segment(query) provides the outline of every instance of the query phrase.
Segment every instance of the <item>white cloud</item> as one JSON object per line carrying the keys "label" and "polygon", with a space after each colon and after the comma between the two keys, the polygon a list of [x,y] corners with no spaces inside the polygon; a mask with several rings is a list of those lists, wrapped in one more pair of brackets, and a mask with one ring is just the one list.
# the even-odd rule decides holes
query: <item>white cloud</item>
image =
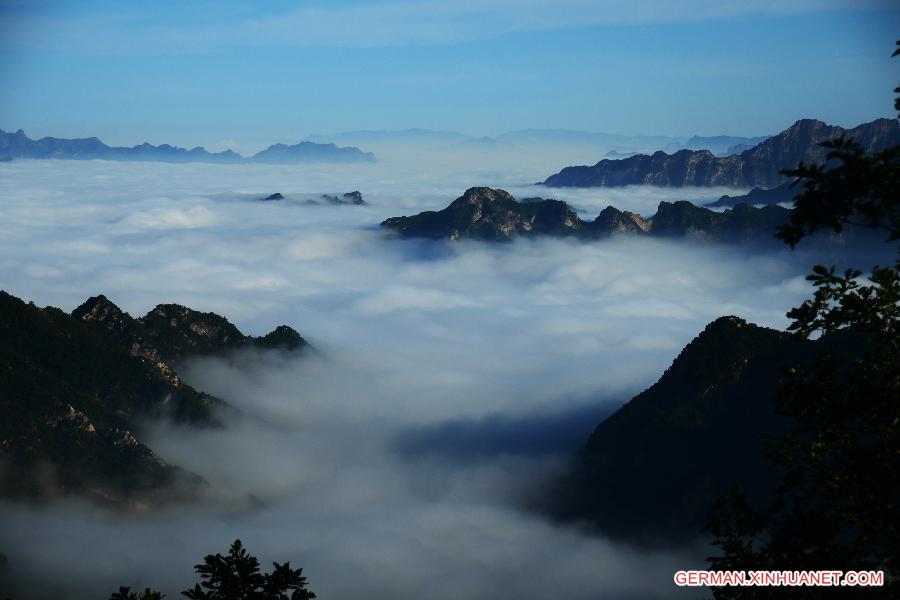
{"label": "white cloud", "polygon": [[204,206],[194,206],[186,209],[176,208],[155,208],[129,214],[123,219],[124,223],[140,228],[155,229],[186,229],[206,227],[217,224],[218,220],[214,213]]}
{"label": "white cloud", "polygon": [[358,308],[366,313],[381,314],[401,310],[415,310],[436,311],[454,308],[477,306],[473,300],[457,294],[447,293],[440,290],[409,286],[389,286],[364,299],[358,304]]}
{"label": "white cloud", "polygon": [[[674,200],[701,191],[630,188],[622,190],[543,190],[527,184],[540,178],[540,157],[484,155],[462,160],[420,152],[369,166],[264,166],[176,165],[90,161],[17,161],[0,165],[0,287],[29,300],[70,309],[100,291],[135,315],[164,301],[222,313],[250,334],[263,334],[282,322],[295,326],[321,350],[321,358],[298,361],[270,356],[238,366],[220,361],[197,361],[182,373],[188,381],[224,397],[255,418],[221,431],[189,432],[163,427],[153,433],[152,444],[162,456],[202,474],[225,494],[223,503],[131,518],[68,503],[32,510],[4,507],[0,544],[22,576],[47,585],[75,585],[84,597],[102,597],[121,585],[160,586],[172,598],[192,580],[191,565],[240,536],[263,561],[286,560],[303,567],[319,597],[361,598],[610,597],[670,595],[673,570],[701,565],[706,548],[645,553],[551,522],[522,508],[525,498],[543,491],[560,467],[560,455],[544,451],[527,456],[502,451],[464,465],[436,456],[399,454],[395,442],[405,433],[452,422],[485,423],[543,418],[622,401],[655,380],[678,352],[709,320],[730,312],[765,325],[784,326],[784,312],[809,293],[802,277],[815,257],[786,249],[764,254],[740,248],[623,238],[589,243],[549,239],[495,245],[388,240],[375,225],[388,216],[442,207],[472,184],[503,186],[521,195],[552,194],[594,211],[610,200],[646,212],[661,199]],[[295,197],[360,189],[371,205],[330,207],[254,200],[276,191]],[[587,420],[568,439],[575,448],[596,423]]]}

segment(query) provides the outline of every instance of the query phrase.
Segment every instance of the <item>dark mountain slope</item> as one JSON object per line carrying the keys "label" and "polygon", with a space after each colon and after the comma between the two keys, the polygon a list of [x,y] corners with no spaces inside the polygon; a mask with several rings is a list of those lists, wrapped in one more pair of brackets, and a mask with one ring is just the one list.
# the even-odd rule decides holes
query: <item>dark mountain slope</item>
{"label": "dark mountain slope", "polygon": [[790,210],[776,206],[770,206],[755,208],[747,204],[741,204],[723,212],[717,212],[694,205],[686,201],[678,201],[673,203],[661,202],[656,213],[649,221],[649,233],[657,237],[690,237],[736,243],[758,240],[771,241],[775,232],[779,226],[787,223]]}
{"label": "dark mountain slope", "polygon": [[592,166],[567,167],[543,181],[543,185],[559,187],[603,187],[645,184],[664,186],[711,186],[716,185],[772,188],[790,180],[779,173],[784,169],[793,168],[801,161],[815,164],[824,162],[827,150],[817,144],[840,136],[851,137],[861,144],[864,151],[868,153],[900,144],[900,122],[896,119],[878,119],[851,129],[845,129],[812,119],[802,119],[780,133],[737,155],[717,157],[707,150],[682,150],[670,155],[660,151],[650,155],[638,155],[622,159],[604,159]]}
{"label": "dark mountain slope", "polygon": [[739,482],[747,488],[752,498],[765,498],[777,478],[762,452],[766,438],[781,432],[787,423],[775,414],[772,396],[786,367],[810,357],[817,344],[801,341],[785,333],[753,325],[735,317],[723,317],[709,324],[699,336],[686,346],[658,382],[634,398],[598,426],[577,458],[572,473],[560,487],[556,512],[565,517],[589,520],[606,534],[650,543],[688,539],[698,536],[714,500]]}
{"label": "dark mountain slope", "polygon": [[177,305],[160,305],[141,319],[134,319],[103,296],[91,298],[70,315],[51,307],[41,309],[0,291],[0,496],[36,500],[62,494],[76,494],[115,504],[193,497],[209,487],[199,478],[161,460],[142,441],[142,421],[162,417],[194,426],[219,426],[216,411],[230,410],[225,402],[182,383],[173,367],[181,359],[197,355],[220,355],[243,347],[301,349],[309,346],[292,328],[283,325],[262,338],[245,336],[224,318],[212,313],[202,313]]}
{"label": "dark mountain slope", "polygon": [[179,421],[203,425],[215,425],[213,410],[223,402],[198,391],[165,374],[145,360],[134,357],[101,330],[77,320],[55,308],[40,309],[0,291],[0,459],[3,496],[37,498],[60,493],[74,493],[115,502],[144,498],[155,490],[183,480],[197,488],[199,480],[158,459],[133,433],[140,418],[166,416]]}

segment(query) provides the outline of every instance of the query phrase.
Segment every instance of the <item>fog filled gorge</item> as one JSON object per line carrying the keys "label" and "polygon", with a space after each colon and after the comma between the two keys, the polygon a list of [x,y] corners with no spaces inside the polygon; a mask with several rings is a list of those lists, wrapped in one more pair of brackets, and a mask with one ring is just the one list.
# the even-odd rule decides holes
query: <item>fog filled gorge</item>
{"label": "fog filled gorge", "polygon": [[[658,379],[684,345],[718,315],[735,315],[761,325],[785,328],[785,312],[810,294],[804,277],[813,263],[839,260],[828,253],[774,247],[769,251],[695,242],[621,237],[593,242],[544,238],[498,244],[390,239],[377,225],[387,217],[441,208],[475,184],[502,187],[518,197],[539,196],[566,200],[592,219],[607,204],[650,216],[660,200],[704,201],[747,190],[682,188],[552,189],[531,185],[547,173],[507,156],[496,162],[445,162],[445,155],[408,165],[395,160],[343,166],[179,165],[93,161],[14,161],[0,166],[0,288],[22,298],[68,311],[99,292],[135,316],[164,301],[224,315],[246,333],[260,335],[283,323],[295,328],[317,348],[313,355],[245,352],[226,359],[191,359],[178,371],[187,383],[225,399],[240,411],[223,429],[200,431],[165,423],[149,423],[147,441],[162,458],[200,475],[213,485],[217,495],[203,503],[138,514],[115,513],[69,499],[38,508],[4,505],[0,544],[19,585],[35,597],[103,597],[121,585],[157,587],[171,598],[193,582],[192,565],[239,537],[265,566],[275,560],[301,567],[320,598],[669,597],[675,569],[701,568],[708,549],[701,543],[658,551],[632,547],[550,519],[536,508],[568,460],[604,416]],[[307,206],[302,200],[360,190],[366,206]],[[258,201],[277,191],[287,198],[278,202]]]}

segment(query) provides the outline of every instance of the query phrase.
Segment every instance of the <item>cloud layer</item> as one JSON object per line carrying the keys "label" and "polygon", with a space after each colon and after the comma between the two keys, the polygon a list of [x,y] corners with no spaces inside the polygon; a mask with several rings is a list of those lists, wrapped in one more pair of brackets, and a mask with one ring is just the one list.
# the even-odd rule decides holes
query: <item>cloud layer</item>
{"label": "cloud layer", "polygon": [[[804,251],[760,254],[737,248],[651,240],[617,239],[593,243],[548,239],[496,245],[389,240],[374,225],[389,216],[442,207],[472,184],[503,186],[519,196],[542,194],[567,199],[591,216],[608,203],[649,214],[660,199],[715,197],[720,190],[545,190],[528,185],[539,177],[520,156],[464,162],[419,154],[414,164],[386,161],[376,165],[290,167],[43,161],[0,163],[0,287],[27,299],[68,309],[100,291],[135,315],[162,301],[225,314],[246,333],[259,335],[284,322],[294,326],[320,349],[320,357],[300,360],[274,355],[244,356],[235,361],[195,361],[182,371],[189,382],[231,401],[249,416],[223,431],[190,432],[163,425],[151,429],[149,442],[165,458],[202,474],[222,492],[222,502],[138,517],[108,514],[74,502],[38,509],[4,506],[0,546],[20,578],[56,597],[101,597],[120,585],[157,586],[173,597],[192,581],[191,565],[238,537],[265,562],[289,560],[305,569],[313,589],[323,598],[670,597],[673,570],[702,565],[703,547],[644,553],[556,523],[528,510],[601,416],[653,381],[707,321],[731,313],[765,325],[784,326],[784,312],[809,292],[803,276],[815,258]],[[306,206],[290,199],[361,189],[369,206]],[[257,202],[277,190],[289,198],[284,202]]]}

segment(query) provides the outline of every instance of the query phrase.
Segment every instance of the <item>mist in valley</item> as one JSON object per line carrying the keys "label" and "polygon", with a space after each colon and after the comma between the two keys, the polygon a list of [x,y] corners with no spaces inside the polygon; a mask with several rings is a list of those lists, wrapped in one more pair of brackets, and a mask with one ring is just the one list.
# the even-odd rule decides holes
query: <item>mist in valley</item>
{"label": "mist in valley", "polygon": [[[193,582],[192,565],[239,537],[264,565],[291,560],[321,598],[669,597],[674,570],[703,567],[704,545],[648,550],[608,540],[575,524],[555,522],[535,508],[600,419],[656,380],[705,323],[728,313],[761,325],[784,328],[786,311],[810,294],[804,277],[813,263],[837,260],[826,251],[771,249],[623,237],[594,242],[546,238],[499,244],[394,240],[377,226],[386,217],[442,208],[472,185],[503,187],[518,197],[541,196],[566,200],[591,219],[608,204],[650,216],[661,200],[705,201],[747,190],[650,188],[552,189],[534,186],[561,162],[547,153],[405,151],[371,164],[290,166],[121,163],[98,161],[14,161],[0,166],[0,287],[24,299],[69,310],[99,292],[136,317],[159,303],[176,303],[225,316],[247,334],[259,335],[284,322],[300,331],[317,349],[300,357],[260,352],[190,361],[178,371],[189,384],[225,399],[242,413],[220,430],[193,430],[165,423],[148,423],[144,438],[162,458],[203,476],[217,490],[214,500],[140,514],[114,513],[71,500],[36,508],[4,504],[0,542],[21,597],[103,597],[121,585],[156,587],[172,598]],[[361,190],[366,206],[310,206],[304,200]],[[287,196],[282,202],[260,202],[275,191]]]}

